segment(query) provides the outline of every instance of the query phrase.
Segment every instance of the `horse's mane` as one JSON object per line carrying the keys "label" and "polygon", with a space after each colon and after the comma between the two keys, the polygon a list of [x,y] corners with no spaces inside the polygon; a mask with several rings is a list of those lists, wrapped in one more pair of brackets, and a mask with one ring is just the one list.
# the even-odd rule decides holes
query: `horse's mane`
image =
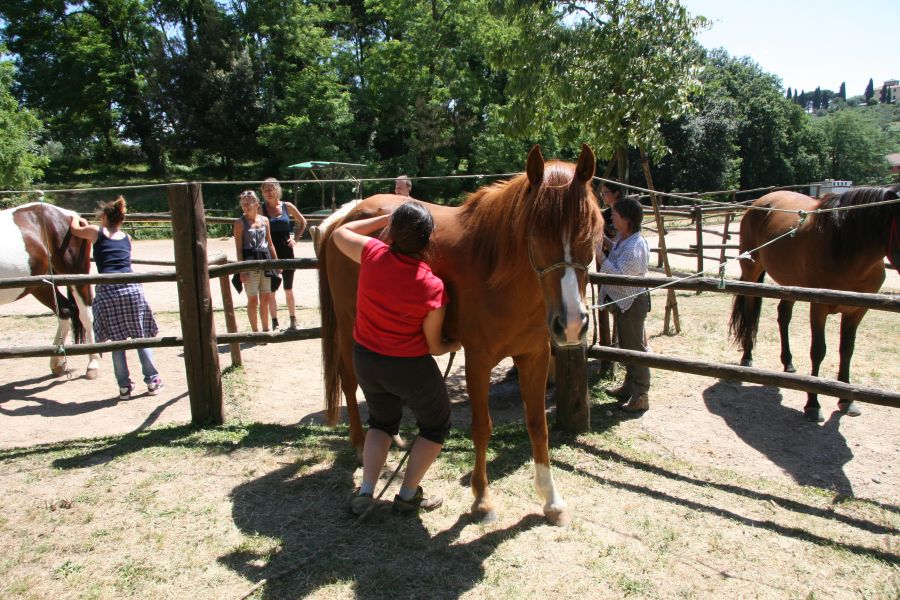
{"label": "horse's mane", "polygon": [[469,256],[474,267],[481,270],[480,274],[490,287],[501,286],[515,278],[523,264],[528,264],[529,236],[566,235],[576,244],[594,241],[601,217],[595,201],[587,185],[571,185],[575,174],[574,165],[558,161],[545,162],[543,181],[537,190],[533,189],[526,175],[519,175],[509,180],[484,187],[472,193],[463,205],[460,220],[468,236],[472,239]]}
{"label": "horse's mane", "polygon": [[[833,258],[839,259],[848,257],[871,245],[883,245],[888,234],[892,218],[897,212],[900,204],[892,203],[862,208],[822,213],[816,216],[816,225],[821,232],[831,234]],[[900,185],[888,187],[855,187],[842,194],[827,194],[820,203],[819,209],[831,209],[845,207],[861,206],[899,198]]]}

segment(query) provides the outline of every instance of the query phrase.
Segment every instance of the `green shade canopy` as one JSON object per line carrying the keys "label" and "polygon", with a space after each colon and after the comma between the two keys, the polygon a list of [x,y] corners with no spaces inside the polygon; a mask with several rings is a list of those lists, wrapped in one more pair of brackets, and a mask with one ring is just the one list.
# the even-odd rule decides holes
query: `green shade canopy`
{"label": "green shade canopy", "polygon": [[338,168],[344,168],[349,170],[366,168],[368,166],[364,164],[324,161],[320,161],[312,160],[288,166],[291,169],[304,169],[327,168],[333,167]]}

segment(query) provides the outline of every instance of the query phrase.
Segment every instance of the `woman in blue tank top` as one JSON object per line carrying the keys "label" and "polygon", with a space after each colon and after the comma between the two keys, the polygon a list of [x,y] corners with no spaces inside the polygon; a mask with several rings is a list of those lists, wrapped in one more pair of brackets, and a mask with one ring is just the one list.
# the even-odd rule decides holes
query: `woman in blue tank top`
{"label": "woman in blue tank top", "polygon": [[[98,342],[156,337],[159,330],[140,283],[100,284],[96,286],[92,310],[94,318],[94,334]],[[73,217],[71,228],[74,236],[92,241],[98,273],[131,273],[131,238],[120,229],[125,220],[126,204],[124,197],[118,196],[115,200],[101,204],[99,218],[101,226],[91,225],[81,217]],[[135,386],[131,380],[124,349],[112,351],[113,366],[119,389],[118,399],[129,400]],[[141,348],[137,350],[149,395],[156,395],[164,386],[153,361],[152,350],[148,348]]]}
{"label": "woman in blue tank top", "polygon": [[[293,203],[282,201],[282,188],[276,178],[268,178],[262,183],[261,190],[263,198],[262,214],[269,219],[272,239],[278,258],[294,258],[294,248],[306,229],[307,223],[303,216]],[[294,269],[283,269],[282,274],[284,291],[290,319],[290,329],[297,329],[295,301],[293,291]],[[269,307],[273,331],[278,329],[277,301],[275,292],[270,294]]]}

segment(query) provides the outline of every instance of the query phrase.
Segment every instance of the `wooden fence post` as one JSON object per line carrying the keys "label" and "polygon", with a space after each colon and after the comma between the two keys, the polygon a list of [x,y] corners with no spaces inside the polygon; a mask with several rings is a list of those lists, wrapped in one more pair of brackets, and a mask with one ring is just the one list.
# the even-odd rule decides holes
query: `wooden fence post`
{"label": "wooden fence post", "polygon": [[207,263],[206,224],[200,183],[174,185],[168,186],[168,198],[172,221],[173,239],[181,325],[184,342],[184,356],[192,419],[193,424],[221,424],[223,420],[223,404],[221,379]]}
{"label": "wooden fence post", "polygon": [[554,348],[555,362],[555,375],[556,385],[553,396],[553,400],[556,406],[556,417],[555,428],[570,433],[582,433],[590,430],[590,403],[588,394],[586,345],[583,343],[575,348]]}
{"label": "wooden fence post", "polygon": [[[694,214],[696,235],[697,240],[696,244],[697,256],[697,272],[704,273],[704,259],[703,228],[703,218],[702,207],[698,205],[691,210]],[[702,293],[698,290],[695,295]]]}
{"label": "wooden fence post", "polygon": [[[230,278],[226,274],[218,277],[221,293],[226,329],[227,333],[235,333],[238,331],[231,291]],[[231,358],[231,367],[237,367],[242,366],[242,360],[239,343],[229,343]],[[226,254],[219,254],[211,258],[208,263],[217,265],[228,263]]]}
{"label": "wooden fence post", "polygon": [[[646,182],[650,192],[650,196],[658,231],[659,251],[665,271],[667,277],[672,277],[672,272],[668,258],[665,237],[665,227],[655,192],[649,164],[649,159],[643,147],[639,147],[642,166]],[[680,333],[680,322],[677,301],[674,290],[670,288],[667,292],[667,300],[665,308],[664,327],[664,333],[670,335],[670,317],[672,318],[675,334]]]}

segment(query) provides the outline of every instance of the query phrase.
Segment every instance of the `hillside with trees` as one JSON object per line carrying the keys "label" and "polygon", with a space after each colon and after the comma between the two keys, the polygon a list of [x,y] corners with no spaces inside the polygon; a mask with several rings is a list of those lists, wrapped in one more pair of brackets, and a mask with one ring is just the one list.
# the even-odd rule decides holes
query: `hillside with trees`
{"label": "hillside with trees", "polygon": [[[722,50],[704,51],[695,36],[708,23],[676,2],[660,5],[641,0],[583,2],[518,0],[376,0],[219,2],[215,0],[0,0],[0,39],[7,51],[0,65],[0,158],[8,167],[4,186],[116,183],[212,178],[233,179],[287,176],[286,165],[310,159],[370,164],[367,176],[440,176],[517,171],[530,144],[542,143],[548,156],[574,157],[582,141],[591,143],[604,163],[617,155],[630,161],[633,181],[641,183],[637,148],[649,152],[658,188],[675,190],[703,190],[800,183],[831,177],[880,184],[890,180],[884,154],[899,148],[895,105],[861,106],[844,98],[846,88],[799,93],[814,110],[748,57],[731,57]],[[475,184],[470,180],[444,180],[416,185],[423,197],[452,200]]]}

